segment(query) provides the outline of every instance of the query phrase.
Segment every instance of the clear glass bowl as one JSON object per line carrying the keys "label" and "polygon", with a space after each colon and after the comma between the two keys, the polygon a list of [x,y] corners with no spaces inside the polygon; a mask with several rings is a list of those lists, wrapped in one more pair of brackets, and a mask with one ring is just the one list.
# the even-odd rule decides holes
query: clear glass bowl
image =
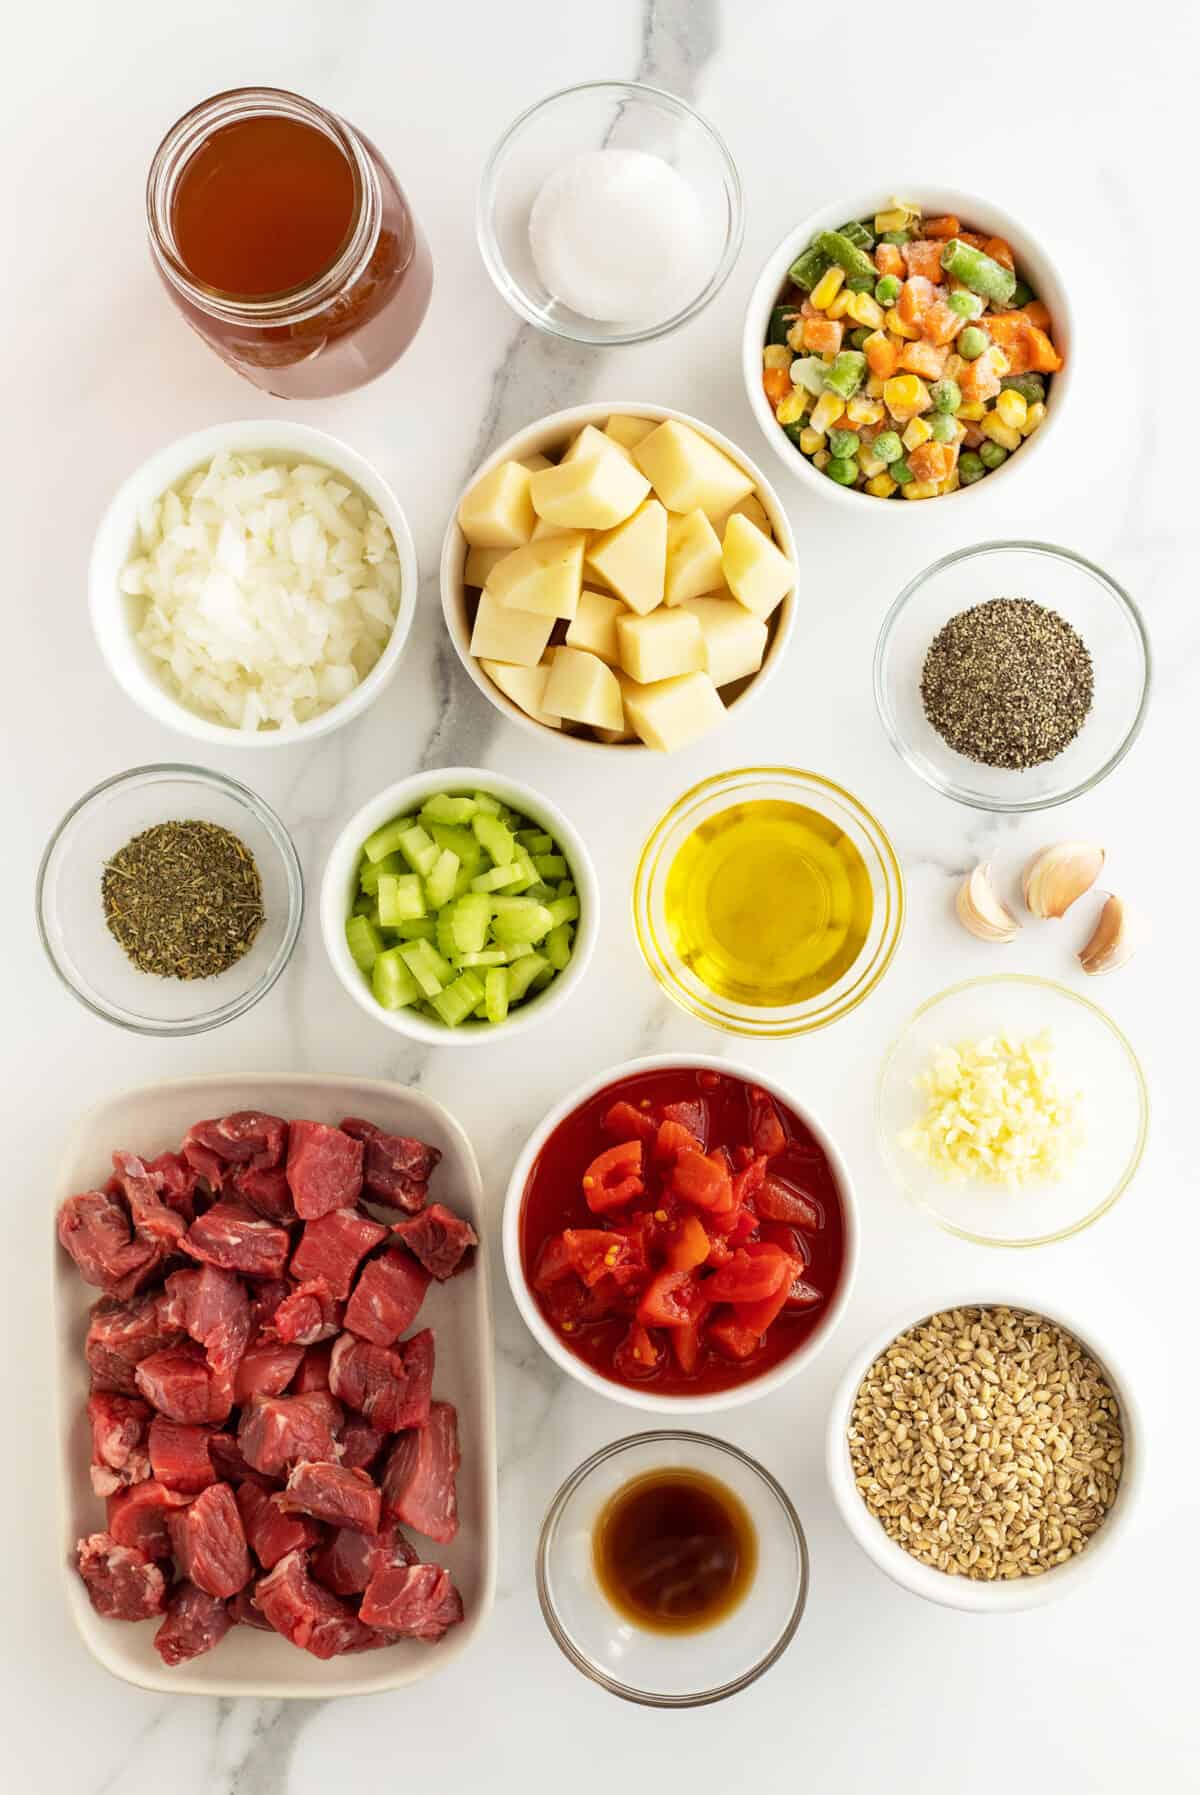
{"label": "clear glass bowl", "polygon": [[[1150,683],[1150,647],[1144,623],[1133,601],[1101,568],[1063,548],[1039,542],[996,541],[957,551],[940,559],[912,580],[895,600],[884,621],[875,653],[874,684],[878,712],[894,747],[906,763],[937,791],[974,808],[1010,813],[1042,810],[1066,803],[1097,785],[1126,755],[1144,722]],[[1075,740],[1051,761],[1027,770],[989,768],[949,747],[926,719],[919,690],[926,651],[941,628],[958,612],[997,597],[1026,597],[1057,612],[1077,630],[1091,654],[1094,672],[1093,708]]]}
{"label": "clear glass bowl", "polygon": [[[679,1006],[701,1020],[730,1034],[779,1039],[814,1031],[849,1013],[875,989],[896,952],[903,926],[905,904],[901,867],[887,834],[874,816],[849,791],[814,773],[790,767],[755,767],[731,771],[704,781],[687,791],[660,820],[644,846],[635,877],[633,896],[634,927],[644,959],[660,987]],[[871,881],[873,907],[867,939],[855,960],[827,990],[786,1007],[755,1006],[720,995],[709,988],[681,958],[667,920],[665,900],[669,871],[686,838],[703,822],[736,805],[760,800],[788,802],[810,808],[836,823],[857,849]]]}
{"label": "clear glass bowl", "polygon": [[[707,1436],[684,1431],[656,1431],[629,1437],[599,1450],[576,1469],[557,1492],[543,1522],[536,1557],[537,1588],[543,1615],[555,1642],[578,1670],[620,1698],[656,1708],[683,1708],[711,1704],[746,1688],[778,1660],[794,1636],[804,1611],[808,1585],[808,1554],[803,1528],[788,1496],[768,1471],[735,1447]],[[704,1473],[731,1490],[744,1504],[756,1531],[758,1555],[755,1577],[740,1604],[707,1630],[672,1635],[638,1627],[609,1603],[598,1584],[593,1565],[593,1533],[602,1509],[613,1495],[636,1477],[674,1466]]]}
{"label": "clear glass bowl", "polygon": [[[911,1017],[884,1057],[877,1090],[876,1119],[880,1150],[896,1183],[945,1230],[978,1245],[1035,1247],[1077,1234],[1111,1208],[1136,1174],[1148,1135],[1149,1101],[1144,1074],[1133,1048],[1112,1020],[1088,998],[1052,981],[1030,975],[1000,974],[962,982],[931,997]],[[925,1166],[901,1144],[900,1136],[918,1117],[922,1100],[915,1081],[928,1068],[934,1049],[1006,1030],[1020,1037],[1033,1036],[1049,1028],[1061,1077],[1081,1093],[1082,1144],[1060,1181],[1032,1183],[1017,1190],[971,1182],[950,1183]]]}
{"label": "clear glass bowl", "polygon": [[[252,790],[229,778],[189,765],[162,764],[133,769],[101,783],[78,800],[57,827],[46,848],[37,877],[36,904],[40,938],[53,967],[67,988],[93,1013],[139,1034],[167,1036],[206,1032],[246,1012],[271,988],[288,962],[299,934],[304,908],[303,877],[295,849],[279,818]],[[265,918],[251,947],[239,962],[214,978],[190,981],[162,978],[137,971],[109,931],[101,908],[100,885],[105,862],[134,836],[160,822],[174,819],[208,821],[232,831],[252,854],[260,873]]]}
{"label": "clear glass bowl", "polygon": [[[551,335],[586,344],[612,346],[647,341],[666,334],[696,315],[718,292],[739,256],[744,227],[741,183],[730,153],[713,127],[683,101],[666,91],[636,83],[598,80],[558,91],[521,113],[498,142],[484,170],[477,205],[477,233],[483,259],[494,284],[515,312]],[[530,251],[528,227],[531,207],[547,176],[573,154],[601,148],[636,149],[661,157],[692,187],[699,203],[704,231],[702,282],[683,307],[670,316],[634,323],[608,323],[585,317],[558,299],[541,281]]]}

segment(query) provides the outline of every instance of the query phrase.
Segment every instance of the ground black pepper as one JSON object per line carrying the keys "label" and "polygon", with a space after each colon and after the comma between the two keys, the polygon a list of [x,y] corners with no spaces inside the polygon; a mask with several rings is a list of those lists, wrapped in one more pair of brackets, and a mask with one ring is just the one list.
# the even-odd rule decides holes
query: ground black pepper
{"label": "ground black pepper", "polygon": [[101,881],[102,902],[107,926],[133,964],[144,973],[190,980],[215,976],[236,963],[250,948],[264,920],[261,879],[252,854],[236,836],[218,825],[199,821],[169,821],[152,827],[132,839],[106,864]]}
{"label": "ground black pepper", "polygon": [[949,746],[971,759],[996,768],[1029,769],[1060,754],[1082,729],[1093,701],[1093,666],[1087,647],[1073,627],[1059,614],[1025,598],[997,598],[962,611],[948,621],[933,640],[926,655],[921,680],[921,696],[928,721]]}

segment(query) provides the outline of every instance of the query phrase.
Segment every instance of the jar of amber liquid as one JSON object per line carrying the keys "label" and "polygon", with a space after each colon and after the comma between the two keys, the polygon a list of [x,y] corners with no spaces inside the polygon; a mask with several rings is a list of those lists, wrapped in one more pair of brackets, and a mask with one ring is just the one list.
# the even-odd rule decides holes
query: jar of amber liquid
{"label": "jar of amber liquid", "polygon": [[367,137],[316,104],[284,90],[257,88],[228,91],[203,102],[173,125],[156,152],[147,183],[147,211],[152,255],[169,294],[188,322],[230,366],[255,385],[282,398],[318,398],[345,393],[373,379],[393,364],[411,343],[425,315],[432,290],[432,256],[394,174]]}

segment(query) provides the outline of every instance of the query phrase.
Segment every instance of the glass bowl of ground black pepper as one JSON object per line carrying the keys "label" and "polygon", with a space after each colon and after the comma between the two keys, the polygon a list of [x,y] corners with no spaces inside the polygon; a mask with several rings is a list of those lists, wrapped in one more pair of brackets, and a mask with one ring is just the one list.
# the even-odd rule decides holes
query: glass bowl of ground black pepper
{"label": "glass bowl of ground black pepper", "polygon": [[303,915],[303,880],[295,848],[276,814],[246,786],[215,773],[186,765],[162,764],[133,769],[95,786],[71,808],[48,842],[38,874],[36,900],[40,936],[53,968],[70,991],[96,1015],[140,1034],[166,1036],[205,1032],[243,1014],[271,989],[292,955]]}
{"label": "glass bowl of ground black pepper", "polygon": [[1150,685],[1150,648],[1144,623],[1131,597],[1103,569],[1064,548],[1040,542],[999,541],[955,552],[937,561],[905,586],[885,618],[875,654],[874,685],[879,714],[892,743],[906,763],[939,792],[975,808],[1004,812],[1038,811],[1068,802],[1093,787],[1118,765],[1133,744],[1144,720]]}

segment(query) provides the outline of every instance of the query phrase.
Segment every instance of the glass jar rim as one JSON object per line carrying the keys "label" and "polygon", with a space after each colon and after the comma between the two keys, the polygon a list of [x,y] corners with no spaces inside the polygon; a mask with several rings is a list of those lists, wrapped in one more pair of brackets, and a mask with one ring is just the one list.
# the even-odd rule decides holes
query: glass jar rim
{"label": "glass jar rim", "polygon": [[[381,226],[382,198],[379,179],[366,146],[351,126],[316,103],[284,88],[249,87],[225,90],[198,103],[174,123],[162,139],[151,162],[146,185],[147,225],[152,253],[163,276],[189,302],[208,315],[227,323],[268,327],[293,326],[322,311],[357,278],[375,250]],[[353,176],[355,209],[352,223],[332,263],[310,281],[276,293],[255,296],[226,293],[197,279],[178,254],[171,213],[178,180],[194,153],[221,127],[254,116],[288,117],[325,133],[345,155]]]}

